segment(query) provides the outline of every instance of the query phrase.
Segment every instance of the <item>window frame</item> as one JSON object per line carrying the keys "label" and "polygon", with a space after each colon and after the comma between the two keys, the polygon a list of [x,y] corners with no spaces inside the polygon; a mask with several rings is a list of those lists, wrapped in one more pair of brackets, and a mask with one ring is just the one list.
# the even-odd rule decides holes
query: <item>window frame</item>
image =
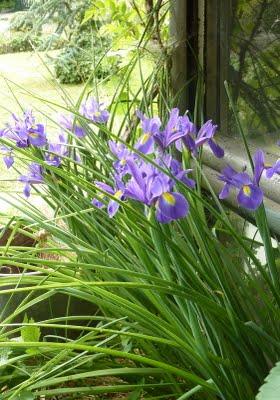
{"label": "window frame", "polygon": [[[174,94],[181,92],[177,104],[183,113],[187,109],[194,112],[196,84],[201,77],[198,68],[198,64],[201,68],[204,90],[204,114],[206,119],[212,119],[218,124],[220,132],[220,143],[225,149],[225,157],[221,160],[217,160],[207,148],[203,152],[202,162],[205,175],[217,195],[221,188],[221,182],[218,181],[217,177],[222,168],[231,163],[237,169],[250,171],[247,155],[240,144],[240,140],[229,135],[229,103],[224,83],[229,80],[230,37],[232,9],[234,0],[172,0],[171,5],[171,11],[170,32],[173,39],[174,49],[172,60],[171,81]],[[264,180],[262,186],[264,193],[264,204],[266,209],[269,226],[276,235],[280,237],[280,176],[269,180]],[[227,204],[234,209],[237,213],[249,219],[253,220],[253,214],[240,209],[237,204],[235,198],[230,197]],[[278,157],[272,151],[266,151],[267,161],[274,163]],[[249,148],[252,153],[257,149],[253,143],[249,143]],[[204,188],[210,188],[204,180]]]}

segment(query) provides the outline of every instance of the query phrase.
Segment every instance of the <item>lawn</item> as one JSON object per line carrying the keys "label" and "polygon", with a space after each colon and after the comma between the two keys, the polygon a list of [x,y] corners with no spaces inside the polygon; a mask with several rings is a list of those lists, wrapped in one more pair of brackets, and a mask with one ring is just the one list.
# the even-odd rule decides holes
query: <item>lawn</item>
{"label": "lawn", "polygon": [[[59,91],[58,86],[44,64],[47,55],[26,52],[28,53],[19,53],[0,55],[0,127],[2,128],[8,120],[11,112],[20,112],[20,107],[17,100],[24,109],[31,108],[39,110],[43,113],[49,113],[50,111],[48,106],[37,99],[27,94],[24,90],[25,89],[40,97],[44,98],[55,103],[63,104],[63,100]],[[5,196],[3,192],[12,186],[11,182],[4,181],[17,175],[7,169],[0,160],[1,186],[1,193]],[[71,98],[73,102],[78,98],[82,89],[82,85],[67,85],[62,88]],[[6,202],[1,201],[1,211],[8,210],[12,213],[14,212]],[[12,190],[21,190],[21,185],[17,184]],[[12,93],[7,84],[12,88]]]}
{"label": "lawn", "polygon": [[[20,113],[22,109],[33,109],[35,114],[39,115],[39,119],[48,120],[44,116],[44,114],[49,116],[55,120],[58,108],[55,109],[48,104],[40,99],[44,99],[55,104],[65,106],[65,95],[69,96],[71,102],[75,103],[84,89],[84,85],[62,85],[57,82],[52,73],[50,57],[55,56],[55,50],[48,53],[34,53],[28,52],[0,55],[0,128],[3,128],[9,119],[11,112]],[[1,159],[0,166],[1,179],[0,188],[2,196],[6,196],[4,192],[7,190],[21,191],[21,184],[8,181],[18,176],[15,172],[7,170]],[[100,84],[98,90],[100,98],[104,101],[109,103],[115,91],[118,81],[118,77],[113,77],[105,84]],[[136,68],[134,73],[130,90],[134,91],[141,86],[139,70]],[[9,205],[4,201],[0,199],[1,210],[13,214],[15,209]],[[145,76],[152,70],[152,62],[147,60],[143,64],[143,70]],[[36,202],[36,197],[32,196],[31,202]],[[47,125],[49,130],[54,130],[54,127]],[[122,109],[119,109],[119,115],[123,113]]]}

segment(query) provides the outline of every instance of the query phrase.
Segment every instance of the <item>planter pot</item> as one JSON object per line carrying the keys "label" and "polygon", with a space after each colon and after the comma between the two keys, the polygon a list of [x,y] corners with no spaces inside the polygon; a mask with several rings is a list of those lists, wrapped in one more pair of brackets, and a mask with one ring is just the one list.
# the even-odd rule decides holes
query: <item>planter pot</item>
{"label": "planter pot", "polygon": [[[57,292],[48,298],[33,305],[19,314],[13,317],[10,323],[18,323],[22,322],[25,314],[27,314],[28,318],[32,318],[36,321],[41,321],[55,318],[59,318],[69,316],[81,316],[79,315],[94,316],[99,308],[94,304],[66,294]],[[27,292],[19,292],[19,293],[0,295],[0,322],[4,321],[7,317],[11,316],[28,294]],[[1,290],[16,288],[17,282],[21,282],[22,273],[18,269],[8,265],[1,267],[0,272],[5,272],[0,274],[0,280],[9,277],[14,278],[15,283],[2,287]],[[37,241],[21,233],[17,233],[11,242],[11,246],[21,246],[33,248]],[[54,334],[63,336],[66,332],[62,329],[53,330],[42,328],[42,334]],[[0,238],[0,246],[5,246],[10,237],[11,230],[9,230]],[[69,324],[76,325],[88,325],[89,320],[85,321],[80,320],[78,321],[70,321]],[[44,293],[43,289],[42,291],[34,291],[28,301],[32,300]],[[78,330],[69,330],[66,336],[75,337],[81,332]],[[41,272],[25,272],[24,276],[40,276]],[[56,322],[62,325],[66,321]],[[25,286],[19,283],[19,287]]]}

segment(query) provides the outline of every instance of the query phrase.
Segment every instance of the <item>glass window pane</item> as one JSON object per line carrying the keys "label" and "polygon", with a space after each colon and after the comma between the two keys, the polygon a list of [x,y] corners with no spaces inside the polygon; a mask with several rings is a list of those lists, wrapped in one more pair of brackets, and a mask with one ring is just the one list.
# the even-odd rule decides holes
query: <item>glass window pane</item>
{"label": "glass window pane", "polygon": [[[230,67],[229,76],[234,100],[247,133],[250,138],[258,143],[273,148],[275,144],[280,138],[280,71],[279,66],[280,44],[280,0],[233,0],[230,53]],[[232,132],[236,131],[236,127],[231,117],[229,128]]]}

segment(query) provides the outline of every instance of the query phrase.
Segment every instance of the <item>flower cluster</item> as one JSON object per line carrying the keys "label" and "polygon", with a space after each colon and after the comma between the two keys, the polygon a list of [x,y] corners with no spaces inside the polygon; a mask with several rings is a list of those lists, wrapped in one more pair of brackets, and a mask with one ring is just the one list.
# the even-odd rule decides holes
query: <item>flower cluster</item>
{"label": "flower cluster", "polygon": [[[135,147],[135,151],[131,151],[122,143],[109,142],[109,147],[114,157],[112,177],[114,182],[113,187],[101,182],[95,182],[97,188],[103,191],[102,195],[106,197],[105,193],[110,194],[107,209],[109,217],[114,216],[118,210],[121,202],[128,198],[141,203],[147,207],[155,207],[157,220],[161,223],[167,223],[184,217],[188,214],[189,208],[188,202],[184,195],[176,191],[176,182],[180,181],[189,188],[195,188],[195,182],[187,175],[192,171],[189,169],[185,170],[180,162],[171,156],[170,150],[174,144],[179,151],[185,146],[195,157],[203,144],[208,144],[216,156],[220,157],[224,155],[222,148],[214,142],[214,137],[217,127],[209,120],[198,130],[187,116],[180,116],[178,108],[173,108],[170,113],[168,121],[164,127],[158,117],[148,118],[140,112],[136,113],[141,121],[141,126],[143,133]],[[96,207],[101,208],[105,206],[104,202],[94,198],[92,202]],[[139,152],[149,156],[149,161],[140,156]]]}
{"label": "flower cluster", "polygon": [[143,135],[135,148],[147,154],[154,152],[154,144],[158,145],[158,149],[163,152],[169,148],[171,144],[175,143],[177,150],[182,151],[183,145],[195,156],[197,155],[199,148],[207,143],[216,157],[221,158],[224,156],[224,150],[214,141],[214,136],[217,130],[217,125],[214,125],[210,119],[198,130],[196,126],[192,123],[187,115],[181,116],[180,117],[178,108],[173,108],[170,113],[169,119],[165,127],[161,129],[162,124],[159,118],[157,117],[149,119],[140,112],[137,113],[141,121],[141,126],[143,131]]}
{"label": "flower cluster", "polygon": [[[217,126],[210,120],[205,123],[198,129],[186,114],[181,116],[178,109],[174,108],[170,112],[168,120],[164,125],[158,116],[149,118],[139,111],[136,113],[140,120],[142,134],[133,149],[119,142],[109,141],[108,146],[113,157],[111,177],[113,182],[112,186],[102,182],[94,182],[99,192],[98,198],[92,199],[92,204],[99,209],[107,205],[108,216],[112,217],[116,214],[122,201],[130,199],[139,202],[147,208],[155,208],[155,214],[158,221],[162,223],[167,223],[184,217],[188,214],[189,206],[187,199],[182,193],[178,192],[181,183],[191,189],[195,188],[195,182],[189,176],[191,169],[184,169],[181,163],[171,155],[175,149],[181,152],[185,149],[193,157],[197,157],[201,148],[205,145],[209,146],[214,155],[219,158],[224,157],[224,151],[215,141]],[[24,183],[23,194],[29,198],[32,185],[44,183],[45,165],[60,168],[64,158],[70,156],[67,135],[67,131],[72,132],[79,139],[86,135],[86,130],[79,122],[80,118],[75,115],[60,115],[59,120],[61,131],[56,141],[51,141],[46,133],[45,124],[37,123],[32,111],[26,111],[21,118],[13,114],[10,121],[4,129],[0,130],[0,136],[8,142],[0,147],[6,167],[11,168],[14,163],[14,148],[18,147],[22,149],[37,148],[36,156],[42,155],[42,164],[30,163],[27,174],[19,176],[19,181]],[[219,196],[220,200],[227,198],[232,190],[236,191],[238,205],[254,212],[261,204],[263,200],[263,193],[260,187],[260,182],[263,175],[270,180],[275,174],[280,174],[280,159],[273,166],[265,163],[263,151],[258,150],[254,156],[254,173],[252,178],[246,171],[239,172],[228,166],[224,168],[218,178],[224,184]],[[89,99],[81,105],[80,114],[89,123],[106,124],[109,118],[109,112],[93,98]],[[75,153],[75,161],[79,160],[79,155]]]}
{"label": "flower cluster", "polygon": [[[42,161],[51,166],[56,167],[60,166],[64,157],[68,156],[68,142],[65,130],[72,131],[78,137],[84,137],[86,133],[84,129],[75,122],[75,116],[59,115],[59,121],[62,131],[58,136],[58,140],[54,141],[49,140],[46,133],[46,129],[45,124],[37,123],[32,111],[26,111],[21,118],[12,113],[11,120],[0,132],[0,137],[10,142],[12,146],[1,146],[0,150],[3,156],[3,160],[7,168],[11,168],[14,163],[14,158],[13,147],[24,148],[41,148],[43,156]],[[108,111],[103,108],[95,99],[89,98],[86,102],[81,105],[80,114],[91,122],[99,124],[104,124],[108,121],[109,115]],[[23,192],[26,197],[30,197],[31,185],[44,183],[43,175],[44,171],[40,164],[34,163],[30,163],[28,175],[20,175],[19,181],[25,183]]]}

